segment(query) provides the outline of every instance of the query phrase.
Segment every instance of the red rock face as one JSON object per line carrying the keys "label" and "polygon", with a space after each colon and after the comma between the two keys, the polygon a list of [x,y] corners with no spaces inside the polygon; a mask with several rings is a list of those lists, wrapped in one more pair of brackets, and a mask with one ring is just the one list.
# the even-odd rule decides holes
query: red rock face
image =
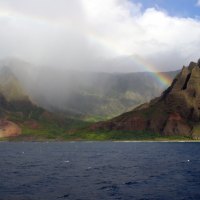
{"label": "red rock face", "polygon": [[136,116],[132,117],[124,121],[118,122],[116,124],[116,130],[136,130],[138,131],[145,130],[147,123],[145,119],[139,116]]}
{"label": "red rock face", "polygon": [[183,119],[180,115],[179,113],[173,113],[169,115],[168,121],[183,121]]}
{"label": "red rock face", "polygon": [[106,121],[105,123],[101,122],[103,123],[99,122],[97,123],[96,123],[92,125],[91,124],[90,130],[92,131],[101,130],[99,129],[103,130],[106,130],[107,126],[107,125]]}
{"label": "red rock face", "polygon": [[153,100],[148,104],[145,104],[145,106],[140,106],[132,111],[124,114],[107,122],[103,122],[93,126],[94,129],[100,129],[102,128],[112,130],[130,130],[134,131],[143,130],[159,133],[162,135],[173,135],[192,136],[192,132],[193,128],[190,124],[200,123],[200,65],[191,61],[189,67],[183,67],[182,71],[177,76],[174,80],[172,84],[160,97]]}
{"label": "red rock face", "polygon": [[12,137],[17,136],[21,134],[21,128],[16,124],[10,121],[2,120],[1,119],[0,126],[0,138],[8,137]]}
{"label": "red rock face", "polygon": [[191,135],[192,127],[188,125],[188,123],[177,113],[173,113],[172,115],[171,113],[166,123],[166,127],[165,125],[163,132],[163,135],[176,135],[189,136]]}
{"label": "red rock face", "polygon": [[126,130],[128,131],[133,130],[142,131],[140,130],[145,130],[147,125],[147,121],[143,118],[138,116],[134,116],[126,120],[122,120],[124,119],[118,121],[117,119],[116,121],[100,122],[95,124],[90,127],[91,130],[99,130],[97,129],[106,130]]}

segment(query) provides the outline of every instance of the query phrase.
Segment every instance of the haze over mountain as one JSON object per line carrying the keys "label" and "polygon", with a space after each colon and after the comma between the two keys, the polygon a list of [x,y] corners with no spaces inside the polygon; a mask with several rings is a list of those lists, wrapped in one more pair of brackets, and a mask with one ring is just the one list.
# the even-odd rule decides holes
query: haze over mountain
{"label": "haze over mountain", "polygon": [[[176,71],[185,63],[198,58],[200,27],[200,22],[197,14],[199,9],[198,2],[187,3],[183,4],[183,0],[176,1],[169,7],[162,1],[112,0],[79,0],[69,1],[61,0],[57,2],[53,0],[17,0],[1,0],[0,5],[0,24],[3,28],[0,33],[0,59],[9,58],[17,59],[5,59],[2,63],[10,68],[28,94],[32,101],[51,111],[61,111],[78,115],[105,117],[117,115],[130,109],[159,95],[164,88],[151,72],[159,72]],[[191,9],[186,16],[184,5]],[[180,8],[178,13],[172,12],[173,7]],[[143,72],[138,74],[130,74],[134,72]]]}
{"label": "haze over mountain", "polygon": [[[3,138],[13,138],[17,137],[20,140],[46,139],[61,137],[65,137],[65,131],[71,127],[75,124],[80,125],[82,123],[77,120],[74,120],[63,115],[58,113],[53,113],[49,112],[35,103],[33,101],[30,97],[30,91],[26,90],[28,83],[24,85],[25,81],[27,81],[27,77],[24,79],[20,79],[20,77],[17,77],[14,72],[18,72],[18,66],[16,65],[21,63],[19,61],[13,68],[5,65],[5,59],[4,61],[4,66],[0,66],[0,140]],[[22,70],[26,63],[21,61],[22,66],[21,70]],[[25,73],[26,71],[20,71],[21,75]],[[12,64],[14,61],[12,59]],[[9,63],[6,61],[7,65]],[[30,86],[30,81],[28,85]],[[27,67],[30,65],[26,65]]]}
{"label": "haze over mountain", "polygon": [[[105,118],[115,116],[129,110],[142,103],[146,102],[155,97],[160,95],[161,91],[167,87],[164,85],[160,84],[159,80],[155,78],[154,74],[149,72],[131,73],[105,73],[73,71],[45,67],[39,68],[35,72],[35,67],[25,61],[14,59],[5,59],[0,62],[0,77],[4,77],[0,81],[2,89],[2,94],[9,98],[15,95],[15,98],[20,95],[20,88],[22,87],[32,101],[50,111],[57,112],[61,112],[66,114],[83,118]],[[175,76],[177,71],[165,73],[171,79]],[[21,87],[17,87],[20,83]],[[21,99],[23,96],[21,93]]]}

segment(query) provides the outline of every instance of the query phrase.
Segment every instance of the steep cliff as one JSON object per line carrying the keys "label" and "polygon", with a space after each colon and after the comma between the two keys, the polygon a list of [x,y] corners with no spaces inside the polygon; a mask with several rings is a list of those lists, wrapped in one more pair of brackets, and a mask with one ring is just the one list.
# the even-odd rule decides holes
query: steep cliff
{"label": "steep cliff", "polygon": [[180,73],[176,76],[171,85],[168,89],[164,91],[160,97],[154,99],[148,103],[142,105],[136,108],[132,111],[121,115],[108,121],[98,123],[92,126],[92,129],[117,130],[149,131],[158,133],[162,135],[176,135],[191,136],[194,138],[200,138],[200,72],[200,61],[196,62],[191,62],[188,67],[183,67]]}

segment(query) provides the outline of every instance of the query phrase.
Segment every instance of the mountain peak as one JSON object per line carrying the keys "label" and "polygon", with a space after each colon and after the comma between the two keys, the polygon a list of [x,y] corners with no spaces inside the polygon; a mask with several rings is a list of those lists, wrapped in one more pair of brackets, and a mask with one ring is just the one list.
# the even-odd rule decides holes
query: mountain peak
{"label": "mountain peak", "polygon": [[164,135],[175,135],[192,136],[195,138],[200,138],[200,132],[197,127],[199,127],[200,123],[200,59],[197,63],[191,62],[188,67],[183,66],[182,70],[175,78],[172,83],[170,87],[165,90],[160,97],[154,99],[148,103],[142,105],[136,108],[132,111],[121,115],[117,117],[106,122],[101,122],[96,124],[91,128],[97,129],[122,130],[145,131],[155,132]]}

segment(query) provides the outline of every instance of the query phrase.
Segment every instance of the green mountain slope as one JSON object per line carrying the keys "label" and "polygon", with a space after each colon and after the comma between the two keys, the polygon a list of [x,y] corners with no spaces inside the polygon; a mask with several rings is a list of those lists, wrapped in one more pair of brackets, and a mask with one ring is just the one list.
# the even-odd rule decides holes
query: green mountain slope
{"label": "green mountain slope", "polygon": [[129,112],[123,114],[108,121],[95,124],[92,128],[95,130],[105,130],[136,131],[144,132],[155,133],[159,134],[163,136],[180,136],[191,137],[196,139],[200,139],[199,123],[200,125],[200,61],[197,63],[191,62],[189,66],[187,67],[184,66],[180,73],[176,76],[172,83],[170,87],[165,90],[160,97],[154,99],[148,103],[142,105],[136,108]]}
{"label": "green mountain slope", "polygon": [[5,97],[7,101],[22,100],[24,100],[28,98],[23,89],[19,81],[10,69],[6,67],[0,69],[0,93]]}
{"label": "green mountain slope", "polygon": [[[130,110],[142,103],[146,102],[155,97],[160,95],[162,91],[167,86],[163,86],[155,77],[153,73],[147,72],[121,74],[119,73],[105,73],[89,72],[71,71],[58,68],[58,69],[49,67],[47,68],[43,67],[35,69],[36,67],[25,62],[14,59],[15,60],[7,60],[6,62],[0,63],[0,77],[3,70],[9,69],[17,78],[21,85],[34,103],[52,112],[65,114],[67,116],[72,116],[84,120],[88,120],[92,121],[105,119],[113,117]],[[5,95],[7,99],[17,98],[18,95],[22,97],[19,85],[11,82],[16,82],[15,78],[9,81],[5,81],[5,78],[0,79],[0,86],[3,79],[4,85],[0,91]],[[173,79],[178,72],[177,70],[173,72],[166,72],[165,74]]]}
{"label": "green mountain slope", "polygon": [[[86,119],[94,120],[114,116],[123,111],[131,109],[141,102],[150,100],[149,98],[159,95],[163,86],[158,83],[151,73],[114,74],[100,73],[81,73],[71,72],[66,75],[66,73],[59,74],[53,73],[41,73],[34,79],[29,78],[29,74],[24,80],[22,76],[26,75],[25,68],[17,68],[18,73],[10,66],[0,67],[0,139],[3,134],[8,134],[14,130],[11,140],[42,140],[50,139],[63,140],[84,140],[141,139],[144,135],[144,138],[148,139],[160,137],[158,134],[142,133],[142,136],[136,131],[122,129],[120,133],[117,129],[109,129],[109,132],[105,131],[110,125],[103,128],[103,131],[92,131],[87,128],[92,123],[88,123],[81,121]],[[162,119],[162,103],[156,110],[160,119]],[[154,106],[142,113],[147,117],[151,115],[151,110]],[[168,76],[174,77],[177,72],[169,72]],[[132,112],[121,116],[127,116],[122,120],[128,119]],[[54,111],[54,114],[42,108],[43,104],[48,110]],[[72,88],[66,85],[67,82],[75,86]],[[39,104],[33,103],[28,96],[31,94],[31,99]],[[74,119],[74,116],[79,117],[80,120]],[[73,80],[77,81],[79,79],[77,85]],[[25,84],[27,80],[29,80],[29,84]],[[198,125],[194,127],[198,130]],[[1,132],[5,129],[7,132]],[[19,76],[18,72],[22,72]],[[43,79],[39,78],[43,75]],[[120,117],[114,119],[121,119]],[[59,112],[61,114],[55,114]],[[67,81],[65,80],[67,76]],[[134,112],[138,113],[139,111]]]}
{"label": "green mountain slope", "polygon": [[[166,86],[161,85],[159,81],[155,79],[154,74],[146,72],[142,73],[118,74],[82,72],[62,71],[50,69],[44,69],[38,73],[35,80],[32,85],[28,90],[31,97],[39,105],[53,112],[61,112],[67,115],[73,115],[84,120],[86,119],[95,120],[110,118],[132,109],[142,103],[146,102],[155,97],[160,95],[162,91]],[[177,71],[166,73],[168,76],[173,78],[178,72]]]}
{"label": "green mountain slope", "polygon": [[[88,116],[99,116],[102,118],[109,118],[131,110],[135,107],[142,103],[146,102],[155,97],[161,95],[162,90],[166,88],[162,85],[154,78],[152,73],[146,73],[116,74],[111,74],[95,73],[91,75],[95,80],[89,85],[82,83],[82,86],[68,97],[66,99],[63,105],[64,109],[68,109],[75,112]],[[173,79],[177,72],[169,72],[168,75]],[[81,74],[82,78],[85,74]]]}
{"label": "green mountain slope", "polygon": [[[155,97],[160,95],[161,93],[167,86],[163,86],[155,77],[153,73],[147,72],[121,74],[119,73],[105,73],[89,72],[71,71],[58,68],[57,69],[49,67],[37,67],[22,61],[14,59],[10,59],[0,62],[0,91],[8,100],[10,99],[22,97],[20,89],[23,88],[34,103],[50,111],[56,113],[61,113],[66,115],[84,120],[100,120],[110,118],[133,109],[135,107],[142,103],[146,102]],[[178,72],[177,70],[173,72],[166,72],[165,74],[173,79]],[[6,70],[13,74],[15,78],[12,77],[10,80],[1,74],[6,74]],[[20,88],[18,83],[20,83]]]}
{"label": "green mountain slope", "polygon": [[74,127],[78,127],[87,124],[80,121],[65,117],[66,116],[51,113],[37,105],[32,102],[29,98],[26,91],[22,88],[21,84],[13,73],[7,68],[2,68],[0,71],[0,139],[9,138],[13,138],[21,140],[34,140],[51,139],[62,138],[66,135],[66,131]]}

